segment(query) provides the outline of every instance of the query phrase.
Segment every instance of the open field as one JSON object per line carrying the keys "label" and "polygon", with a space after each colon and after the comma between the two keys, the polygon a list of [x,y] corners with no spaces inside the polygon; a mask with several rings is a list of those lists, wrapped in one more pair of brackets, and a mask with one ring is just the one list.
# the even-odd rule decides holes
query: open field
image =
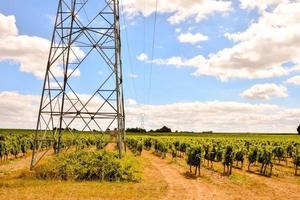
{"label": "open field", "polygon": [[[1,130],[0,134],[14,141],[20,141],[16,138],[24,136],[29,145],[24,157],[21,151],[16,157],[12,155],[0,164],[0,199],[121,199],[297,199],[300,195],[300,176],[294,176],[293,157],[298,151],[300,140],[299,135],[235,134],[201,134],[187,133],[180,136],[176,133],[165,136],[161,133],[157,136],[128,134],[128,156],[134,157],[135,162],[139,163],[141,171],[141,180],[136,182],[79,181],[69,180],[65,181],[57,180],[42,180],[35,177],[34,172],[29,172],[30,156],[30,141],[32,137],[33,131],[13,130]],[[261,151],[271,151],[278,146],[283,148],[284,152],[280,161],[272,155],[272,175],[260,174],[261,163],[257,161],[251,165],[248,171],[248,156],[255,145]],[[243,168],[235,167],[236,163],[234,160],[231,176],[224,174],[223,164],[227,145],[232,145],[234,153],[243,148],[244,156]],[[186,161],[191,148],[201,146],[201,171],[199,176],[194,174],[194,166],[191,173]],[[206,159],[204,146],[209,146],[208,151],[211,152],[215,143],[217,150],[222,151],[223,157],[221,161],[214,160],[212,167]],[[93,142],[86,133],[81,133],[81,142],[72,145],[65,153],[76,151],[78,145],[86,144],[86,140]],[[106,151],[114,152],[116,148],[114,143],[107,143]],[[51,150],[43,162],[47,164],[47,159],[55,156]],[[288,157],[288,146],[293,145],[292,157]],[[96,151],[93,145],[88,145],[84,148]],[[137,144],[142,144],[142,149],[140,150]],[[146,141],[151,141],[151,148],[149,145]],[[179,147],[186,145],[186,149]],[[136,141],[136,146],[131,142]]]}

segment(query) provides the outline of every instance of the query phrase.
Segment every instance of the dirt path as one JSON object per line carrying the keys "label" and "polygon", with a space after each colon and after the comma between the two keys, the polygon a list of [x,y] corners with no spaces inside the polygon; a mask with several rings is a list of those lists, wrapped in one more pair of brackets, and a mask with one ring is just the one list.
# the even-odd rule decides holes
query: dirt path
{"label": "dirt path", "polygon": [[15,160],[10,160],[10,162],[6,164],[0,165],[0,171],[5,170],[15,171],[26,168],[27,167],[29,169],[32,156],[30,155],[28,155],[24,157],[20,157]]}
{"label": "dirt path", "polygon": [[116,143],[108,143],[105,147],[106,150],[109,151],[115,151],[116,149]]}
{"label": "dirt path", "polygon": [[[30,169],[30,165],[32,157],[32,156],[33,155],[29,154],[24,157],[19,157],[19,158],[15,160],[11,160],[10,162],[6,164],[0,165],[0,177],[2,177],[8,174],[12,174],[17,171],[22,170],[28,170]],[[45,157],[49,156],[53,154],[53,151],[51,150],[46,152]],[[40,152],[41,154],[45,152]]]}
{"label": "dirt path", "polygon": [[165,199],[176,199],[185,200],[185,199],[189,200],[198,199],[196,200],[205,199],[226,199],[226,195],[222,194],[216,190],[216,188],[211,187],[208,185],[199,181],[198,179],[194,179],[184,176],[185,170],[178,167],[178,166],[168,163],[169,162],[149,153],[151,152],[144,151],[142,156],[146,157],[151,163],[161,174],[167,183],[168,185],[168,190]]}
{"label": "dirt path", "polygon": [[[202,167],[201,177],[197,178],[195,182],[188,184],[196,184],[196,187],[200,187],[209,199],[227,199],[225,200],[238,199],[248,200],[259,199],[269,200],[278,199],[287,199],[294,200],[299,199],[300,191],[300,180],[293,176],[278,177],[274,176],[271,178],[265,177],[255,174],[250,173],[236,169],[235,168],[233,174],[229,177],[220,175],[223,170],[223,168],[220,163],[215,163],[214,166],[218,170],[213,170]],[[189,171],[186,165],[184,159],[178,157],[177,164],[172,163],[181,171]],[[201,195],[198,199],[202,199]],[[170,158],[166,160],[170,160]]]}
{"label": "dirt path", "polygon": [[0,165],[0,178],[4,176],[9,173],[9,174],[19,170],[26,169],[30,170],[28,169],[30,168],[31,156],[29,155],[24,158],[20,158],[17,160],[12,160],[10,163],[6,164]]}

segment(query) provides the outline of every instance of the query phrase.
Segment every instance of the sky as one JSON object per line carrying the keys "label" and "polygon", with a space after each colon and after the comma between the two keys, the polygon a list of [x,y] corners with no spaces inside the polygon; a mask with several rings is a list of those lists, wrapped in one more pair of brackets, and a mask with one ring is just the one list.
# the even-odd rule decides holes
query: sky
{"label": "sky", "polygon": [[[180,131],[193,131],[276,132],[295,132],[300,122],[299,92],[300,82],[300,0],[262,0],[258,1],[246,0],[225,1],[205,0],[158,0],[156,5],[156,0],[121,0],[121,32],[126,122],[126,127],[138,127],[143,126],[147,129],[155,129],[165,125]],[[23,0],[0,1],[0,128],[35,128],[39,103],[57,6],[57,0]],[[98,72],[85,76],[83,71],[77,77],[85,80],[97,80],[101,74],[101,68]],[[90,92],[87,85],[81,84],[77,92],[83,95]],[[91,64],[98,62],[94,59]]]}

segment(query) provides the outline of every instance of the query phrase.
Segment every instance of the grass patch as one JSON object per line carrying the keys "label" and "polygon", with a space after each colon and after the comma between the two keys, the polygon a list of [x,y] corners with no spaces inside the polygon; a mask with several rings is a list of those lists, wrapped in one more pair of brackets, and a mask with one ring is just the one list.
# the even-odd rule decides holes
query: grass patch
{"label": "grass patch", "polygon": [[114,152],[110,152],[103,150],[99,151],[93,152],[82,151],[78,151],[71,153],[66,154],[62,154],[56,157],[51,158],[46,162],[42,164],[36,168],[36,176],[38,179],[51,180],[71,180],[76,181],[93,180],[106,181],[137,182],[141,180],[140,173],[140,168],[138,162],[131,156],[125,155],[122,159],[118,159],[118,155]]}

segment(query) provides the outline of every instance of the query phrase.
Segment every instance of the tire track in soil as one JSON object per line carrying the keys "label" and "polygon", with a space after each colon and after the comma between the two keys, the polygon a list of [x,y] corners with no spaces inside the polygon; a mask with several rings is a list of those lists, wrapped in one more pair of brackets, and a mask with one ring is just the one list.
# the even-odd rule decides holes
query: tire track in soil
{"label": "tire track in soil", "polygon": [[[13,160],[9,163],[1,165],[0,163],[0,177],[2,177],[6,175],[7,173],[11,173],[10,174],[17,171],[27,169],[25,170],[29,170],[30,169],[30,165],[32,157],[32,155],[31,154],[24,157],[20,157],[16,160]],[[51,150],[46,152],[45,157],[47,157],[53,154],[53,150],[52,152]],[[39,152],[42,153],[44,152]]]}
{"label": "tire track in soil", "polygon": [[160,158],[154,155],[151,155],[151,153],[143,150],[143,156],[147,158],[155,168],[159,171],[168,185],[168,190],[166,195],[164,199],[168,200],[169,199],[191,200],[212,199],[226,199],[226,195],[220,195],[219,191],[215,188],[210,187],[206,184],[201,182],[196,179],[187,178],[183,175],[184,171],[171,164],[168,164],[167,161]]}

